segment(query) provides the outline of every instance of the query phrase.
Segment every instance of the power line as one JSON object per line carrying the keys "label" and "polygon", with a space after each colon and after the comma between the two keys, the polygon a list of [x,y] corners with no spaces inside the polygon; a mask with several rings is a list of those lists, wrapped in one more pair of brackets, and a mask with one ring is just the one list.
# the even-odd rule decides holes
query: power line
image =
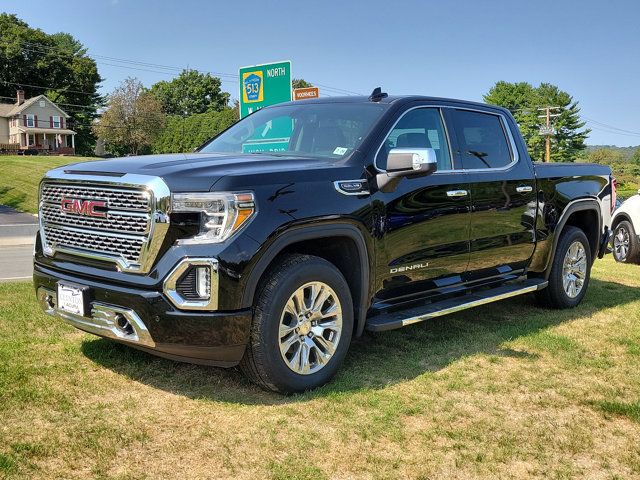
{"label": "power line", "polygon": [[[94,106],[88,106],[84,105],[72,104],[57,102],[51,102],[57,105],[59,105],[71,107],[75,107],[83,109],[93,110],[98,108],[100,107]],[[15,100],[17,99],[14,97],[0,96],[0,98]]]}
{"label": "power line", "polygon": [[[143,71],[154,73],[166,74],[173,75],[169,72],[139,67],[149,67],[153,68],[180,72],[187,69],[180,67],[158,64],[95,54],[89,55],[84,54],[95,61],[104,65]],[[45,53],[49,51],[62,57],[67,59],[69,52],[65,52],[54,47],[26,42],[22,43],[31,47],[21,47],[25,50],[37,53]],[[213,75],[219,77],[221,81],[232,82],[232,80],[224,80],[220,77],[227,77],[228,79],[239,80],[239,74],[200,70],[196,69],[188,69],[203,73],[208,73]],[[350,95],[361,95],[361,93],[317,83],[314,84],[318,86],[333,92]],[[107,62],[115,62],[124,63],[128,65],[119,65]]]}
{"label": "power line", "polygon": [[95,92],[91,93],[92,92],[86,92],[68,89],[61,88],[57,88],[34,85],[22,83],[12,82],[5,80],[0,80],[0,83],[21,87],[38,88],[45,90],[50,90],[59,91],[63,93],[74,93],[90,95],[95,95],[99,96],[99,94]]}
{"label": "power line", "polygon": [[605,123],[594,120],[587,117],[582,117],[586,120],[591,123],[614,130],[624,133],[634,135],[640,135],[640,132],[623,129],[609,125]]}
{"label": "power line", "polygon": [[607,133],[631,137],[640,137],[640,134],[623,133],[623,132],[614,131],[602,128],[595,126],[590,126],[589,128],[593,130],[594,130]]}

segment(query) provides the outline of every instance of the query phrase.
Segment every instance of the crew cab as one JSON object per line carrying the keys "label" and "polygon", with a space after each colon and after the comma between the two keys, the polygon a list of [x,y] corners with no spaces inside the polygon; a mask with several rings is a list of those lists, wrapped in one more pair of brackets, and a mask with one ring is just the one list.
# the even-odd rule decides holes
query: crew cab
{"label": "crew cab", "polygon": [[286,103],[259,110],[241,120],[192,153],[133,157],[75,164],[48,171],[40,186],[40,229],[35,248],[34,283],[41,308],[78,328],[170,359],[227,367],[239,365],[248,377],[262,387],[284,393],[304,391],[327,383],[339,369],[352,339],[368,331],[386,331],[518,295],[535,293],[541,303],[554,309],[579,305],[587,290],[592,262],[606,253],[614,194],[610,168],[601,165],[532,163],[513,117],[504,108],[472,102],[420,96],[388,96],[378,88],[368,97],[327,98]]}

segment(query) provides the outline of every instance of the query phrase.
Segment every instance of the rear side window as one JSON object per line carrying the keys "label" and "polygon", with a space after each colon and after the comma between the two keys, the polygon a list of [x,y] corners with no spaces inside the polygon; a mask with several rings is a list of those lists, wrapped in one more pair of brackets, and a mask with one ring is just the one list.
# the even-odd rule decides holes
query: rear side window
{"label": "rear side window", "polygon": [[448,144],[439,108],[425,108],[412,109],[403,115],[385,140],[376,160],[377,166],[382,169],[386,169],[387,158],[389,151],[393,148],[433,148],[436,154],[438,170],[451,170],[451,159]]}
{"label": "rear side window", "polygon": [[499,168],[509,165],[513,159],[512,154],[503,124],[499,116],[491,114],[464,110],[453,110],[453,126],[459,145],[463,169],[480,169]]}

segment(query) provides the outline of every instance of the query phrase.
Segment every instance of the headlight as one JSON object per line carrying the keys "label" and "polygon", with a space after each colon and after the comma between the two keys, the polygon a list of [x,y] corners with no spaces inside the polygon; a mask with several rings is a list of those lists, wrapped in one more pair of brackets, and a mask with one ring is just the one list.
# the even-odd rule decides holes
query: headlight
{"label": "headlight", "polygon": [[181,244],[208,243],[218,243],[224,241],[243,226],[249,223],[256,211],[256,207],[253,193],[213,192],[205,193],[180,193],[172,194],[172,212],[200,212],[200,231],[196,236],[177,241]]}

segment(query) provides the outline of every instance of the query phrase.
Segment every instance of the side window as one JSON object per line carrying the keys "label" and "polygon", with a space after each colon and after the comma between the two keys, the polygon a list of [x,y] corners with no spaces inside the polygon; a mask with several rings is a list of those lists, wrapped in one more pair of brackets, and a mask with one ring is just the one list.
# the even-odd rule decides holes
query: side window
{"label": "side window", "polygon": [[491,114],[464,110],[453,110],[453,125],[459,145],[463,169],[483,169],[504,167],[512,162],[512,154],[503,124],[499,116]]}
{"label": "side window", "polygon": [[376,161],[377,166],[382,169],[386,169],[387,155],[392,148],[434,148],[438,164],[438,170],[451,170],[452,166],[449,147],[439,109],[426,107],[412,110],[402,116],[387,137],[378,154]]}

